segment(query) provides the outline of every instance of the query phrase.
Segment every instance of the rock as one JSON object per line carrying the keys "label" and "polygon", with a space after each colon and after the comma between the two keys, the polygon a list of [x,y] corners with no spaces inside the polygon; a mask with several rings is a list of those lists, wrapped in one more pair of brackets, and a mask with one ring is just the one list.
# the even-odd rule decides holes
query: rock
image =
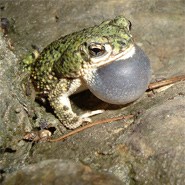
{"label": "rock", "polygon": [[[129,159],[129,164],[132,165],[131,171],[135,174],[133,178],[134,178],[137,184],[174,184],[183,185],[185,181],[185,141],[185,118],[184,114],[185,110],[185,101],[184,97],[176,97],[176,98],[167,100],[167,101],[152,107],[144,113],[144,115],[139,119],[136,122],[125,135],[120,137],[117,147],[121,153],[120,156],[125,156],[119,161],[124,161]],[[125,150],[121,150],[122,147]]]}
{"label": "rock", "polygon": [[[3,174],[7,171],[16,169],[23,165],[27,157],[32,145],[23,141],[23,137],[25,133],[31,131],[36,125],[36,121],[35,124],[31,121],[31,117],[39,118],[37,114],[42,114],[40,109],[37,110],[38,106],[39,105],[35,104],[26,96],[22,86],[25,79],[25,75],[20,71],[20,67],[16,55],[12,51],[9,45],[8,45],[11,41],[6,38],[0,31],[0,106],[0,155],[1,161],[0,166],[0,170],[2,170]],[[49,117],[46,113],[43,117],[47,119]],[[10,166],[10,160],[11,162],[11,168]]]}
{"label": "rock", "polygon": [[[184,0],[160,0],[142,1],[128,0],[117,1],[81,0],[79,5],[79,1],[54,1],[29,1],[19,0],[15,1],[1,0],[0,9],[2,17],[14,20],[14,31],[7,34],[15,48],[14,53],[10,50],[4,38],[0,38],[0,151],[0,182],[7,176],[6,183],[11,181],[15,182],[16,178],[27,179],[26,173],[32,169],[39,170],[39,166],[46,173],[50,173],[55,176],[50,170],[57,170],[60,165],[56,161],[61,158],[61,162],[66,168],[66,174],[74,173],[69,166],[73,166],[77,175],[78,167],[85,173],[87,168],[80,164],[77,165],[67,160],[80,161],[93,169],[89,179],[93,179],[95,173],[101,180],[104,176],[106,180],[112,178],[119,183],[114,177],[100,174],[95,171],[103,171],[111,173],[121,180],[122,184],[173,184],[184,185],[185,180],[184,157],[184,110],[185,87],[184,82],[178,83],[165,90],[150,92],[149,97],[147,93],[137,101],[124,107],[109,105],[98,100],[87,91],[72,98],[74,108],[79,112],[97,109],[106,109],[104,114],[95,116],[93,120],[98,120],[130,114],[134,114],[134,120],[123,120],[90,128],[71,137],[62,142],[52,143],[28,143],[21,140],[25,132],[39,126],[38,116],[33,118],[27,112],[36,113],[45,118],[46,113],[45,109],[40,110],[40,106],[25,96],[21,86],[22,80],[20,79],[17,55],[22,57],[30,51],[32,43],[41,49],[54,40],[61,36],[80,29],[97,24],[107,19],[123,14],[132,22],[132,32],[136,42],[149,56],[156,78],[167,77],[185,73],[184,41]],[[50,123],[56,122],[60,126],[51,110],[47,109],[52,118]],[[54,133],[53,138],[62,135],[59,131]],[[57,163],[55,168],[49,164]],[[54,162],[45,160],[58,159]],[[70,182],[76,182],[73,178]],[[56,180],[61,178],[57,176]]]}
{"label": "rock", "polygon": [[7,41],[3,36],[0,31],[0,106],[0,156],[1,160],[0,169],[5,172],[9,165],[9,161],[11,159],[12,167],[16,169],[17,165],[13,166],[17,161],[20,165],[24,160],[30,147],[30,146],[26,144],[22,145],[18,142],[21,140],[21,136],[26,132],[24,131],[31,129],[31,126],[28,117],[24,108],[24,106],[26,103],[23,93],[21,90],[20,82],[21,76],[18,76],[19,71],[18,70],[18,60],[15,55],[10,49]]}
{"label": "rock", "polygon": [[31,165],[29,165],[23,168],[8,176],[3,184],[4,185],[10,185],[8,184],[17,185],[38,185],[42,184],[47,185],[59,185],[63,184],[70,185],[87,185],[85,184],[92,185],[120,185],[123,183],[117,179],[113,176],[109,174],[95,172],[90,168],[89,167],[76,162],[76,163],[69,160],[59,160],[55,159],[57,160],[47,160]]}

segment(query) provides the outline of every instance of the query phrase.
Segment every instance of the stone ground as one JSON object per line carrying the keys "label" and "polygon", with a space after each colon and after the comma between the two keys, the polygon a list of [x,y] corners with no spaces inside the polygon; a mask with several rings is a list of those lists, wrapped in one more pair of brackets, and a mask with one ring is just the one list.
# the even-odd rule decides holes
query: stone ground
{"label": "stone ground", "polygon": [[185,74],[184,64],[185,60],[185,0],[160,0],[140,1],[132,0],[128,1],[110,0],[106,1],[100,0],[79,0],[71,1],[63,0],[42,1],[20,0],[14,1],[0,0],[0,17],[9,19],[11,26],[7,27],[8,37],[0,36],[0,116],[0,182],[5,185],[12,184],[72,184],[78,185],[89,184],[106,184],[110,185],[117,184],[173,184],[181,185],[185,184],[185,111],[185,82],[179,82],[167,88],[145,93],[139,100],[125,107],[110,105],[99,100],[87,91],[72,97],[74,109],[79,112],[102,108],[106,109],[105,114],[94,116],[94,121],[124,115],[134,114],[134,118],[129,120],[123,120],[96,126],[83,131],[63,141],[51,143],[47,142],[32,143],[23,141],[22,138],[26,132],[38,127],[43,118],[56,129],[53,137],[59,137],[64,129],[49,109],[35,102],[25,95],[23,88],[25,75],[20,72],[19,62],[31,49],[32,44],[42,49],[48,44],[61,36],[101,22],[107,19],[113,18],[117,15],[124,14],[132,23],[132,32],[136,43],[142,47],[150,58],[153,71],[153,80],[178,75]]}

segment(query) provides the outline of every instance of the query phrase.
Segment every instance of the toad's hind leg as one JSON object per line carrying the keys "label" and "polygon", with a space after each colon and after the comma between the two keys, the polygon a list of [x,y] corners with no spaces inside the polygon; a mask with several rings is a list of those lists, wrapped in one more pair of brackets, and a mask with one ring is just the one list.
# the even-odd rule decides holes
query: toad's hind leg
{"label": "toad's hind leg", "polygon": [[79,79],[70,79],[72,80],[65,79],[61,79],[54,89],[52,90],[48,96],[50,103],[59,119],[65,127],[69,128],[70,129],[74,129],[78,127],[84,122],[91,122],[91,120],[89,117],[94,115],[97,114],[102,113],[102,110],[99,110],[85,113],[85,114],[78,116],[73,112],[71,106],[69,98],[70,95],[74,93],[80,88],[81,84],[81,80]]}

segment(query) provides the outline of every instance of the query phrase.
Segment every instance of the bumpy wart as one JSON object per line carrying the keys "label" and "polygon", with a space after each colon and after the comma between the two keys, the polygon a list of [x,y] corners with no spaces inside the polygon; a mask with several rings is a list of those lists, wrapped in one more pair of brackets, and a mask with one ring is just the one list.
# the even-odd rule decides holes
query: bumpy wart
{"label": "bumpy wart", "polygon": [[130,33],[130,29],[131,25],[129,21],[125,18],[120,16],[110,21],[105,21],[98,26],[91,27],[68,35],[60,38],[60,39],[53,42],[44,49],[36,59],[32,56],[28,56],[24,61],[24,68],[28,69],[31,73],[31,76],[37,89],[46,93],[53,89],[61,78],[79,78],[82,74],[82,69],[86,67],[90,67],[91,63],[90,62],[91,54],[88,49],[89,45],[92,43],[99,43],[103,45],[107,43],[111,45],[114,54],[119,53],[122,48],[129,46],[132,41],[132,37]]}

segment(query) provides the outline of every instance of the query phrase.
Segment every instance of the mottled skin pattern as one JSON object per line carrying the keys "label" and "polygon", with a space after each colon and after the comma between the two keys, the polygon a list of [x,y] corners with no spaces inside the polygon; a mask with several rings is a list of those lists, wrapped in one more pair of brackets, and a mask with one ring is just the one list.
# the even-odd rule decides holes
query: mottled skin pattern
{"label": "mottled skin pattern", "polygon": [[85,76],[93,74],[90,72],[119,58],[121,56],[133,45],[132,37],[130,31],[131,24],[125,17],[119,16],[112,20],[106,21],[97,26],[92,27],[64,36],[48,45],[37,57],[29,56],[23,60],[24,69],[30,72],[30,75],[36,90],[42,94],[47,96],[51,105],[54,109],[56,114],[62,123],[68,128],[73,129],[81,125],[85,121],[91,121],[88,117],[92,114],[86,114],[78,116],[72,111],[69,99],[70,95],[75,93],[80,87],[85,86]]}

